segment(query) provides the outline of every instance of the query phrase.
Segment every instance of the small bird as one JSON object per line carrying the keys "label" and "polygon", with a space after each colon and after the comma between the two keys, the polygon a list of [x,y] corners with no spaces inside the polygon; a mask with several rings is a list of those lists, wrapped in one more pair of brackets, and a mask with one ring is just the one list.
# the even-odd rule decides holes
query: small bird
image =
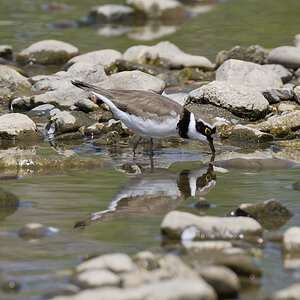
{"label": "small bird", "polygon": [[115,118],[121,120],[126,126],[134,131],[140,136],[133,145],[133,155],[135,155],[135,151],[138,144],[142,138],[150,138],[150,144],[149,153],[153,157],[153,139],[160,139],[172,137],[178,137],[195,140],[206,143],[210,146],[212,152],[215,153],[213,141],[213,137],[216,131],[216,127],[213,123],[212,120],[204,115],[194,114],[176,102],[164,96],[151,92],[136,90],[122,90],[106,89],[76,80],[71,81],[73,85],[89,92],[108,105]]}

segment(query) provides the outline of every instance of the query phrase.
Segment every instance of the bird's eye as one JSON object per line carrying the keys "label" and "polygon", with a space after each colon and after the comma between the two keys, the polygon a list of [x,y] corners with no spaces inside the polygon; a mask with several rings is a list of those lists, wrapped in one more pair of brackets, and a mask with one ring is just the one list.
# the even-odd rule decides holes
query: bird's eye
{"label": "bird's eye", "polygon": [[207,127],[205,130],[205,135],[207,136],[211,134],[211,130]]}
{"label": "bird's eye", "polygon": [[209,175],[206,175],[206,179],[205,177],[206,181],[207,182],[208,182],[213,178]]}

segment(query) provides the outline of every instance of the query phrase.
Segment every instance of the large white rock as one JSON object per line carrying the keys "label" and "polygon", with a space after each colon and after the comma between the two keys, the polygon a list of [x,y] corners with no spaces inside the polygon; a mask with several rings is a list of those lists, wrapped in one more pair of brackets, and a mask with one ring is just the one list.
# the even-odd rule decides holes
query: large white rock
{"label": "large white rock", "polygon": [[182,51],[175,45],[167,41],[163,41],[153,46],[145,46],[141,45],[128,48],[123,55],[124,60],[136,61],[142,63],[149,63],[149,61],[154,60],[163,59],[168,61],[170,69],[171,68],[196,67],[209,70],[213,70],[214,66],[206,57],[194,55],[187,54]]}
{"label": "large white rock", "polygon": [[264,117],[268,111],[268,107],[269,103],[258,90],[250,87],[234,84],[224,81],[213,81],[213,82],[194,90],[190,92],[189,96],[193,102],[210,103],[223,108],[227,109],[237,116],[246,117],[253,119],[258,119]]}
{"label": "large white rock", "polygon": [[93,51],[80,55],[76,56],[72,58],[66,63],[66,67],[69,67],[75,63],[80,62],[96,65],[99,67],[101,66],[106,69],[110,67],[115,64],[117,60],[122,58],[122,54],[118,51],[111,49],[106,49],[102,50]]}
{"label": "large white rock", "polygon": [[162,93],[165,87],[165,84],[163,80],[159,78],[153,76],[137,70],[135,71],[125,71],[113,74],[99,84],[102,87],[108,89],[117,89],[136,90],[151,91],[157,93]]}
{"label": "large white rock", "polygon": [[237,84],[246,86],[251,87],[271,87],[278,88],[282,87],[282,82],[281,78],[277,72],[268,69],[258,64],[235,59],[229,59],[222,64],[216,71],[216,81],[225,81],[229,82],[233,84]]}
{"label": "large white rock", "polygon": [[34,43],[20,52],[17,57],[17,61],[24,64],[31,62],[42,64],[52,64],[61,63],[65,62],[72,57],[78,55],[79,51],[78,48],[68,43],[56,40],[45,40]]}
{"label": "large white rock", "polygon": [[256,220],[246,217],[223,217],[225,218],[209,216],[200,217],[189,213],[176,211],[168,212],[161,223],[161,229],[164,235],[174,238],[180,239],[183,232],[186,228],[193,227],[195,230],[195,238],[202,239],[235,239],[241,236],[254,235],[260,235],[262,232],[262,227]]}
{"label": "large white rock", "polygon": [[288,68],[296,69],[300,67],[300,49],[299,47],[287,46],[282,46],[277,48],[276,48],[270,52],[267,58],[268,63],[273,64],[280,64]]}
{"label": "large white rock", "polygon": [[37,133],[37,129],[36,125],[28,116],[18,113],[10,113],[12,114],[8,114],[0,116],[0,138],[25,138],[29,136],[27,135],[34,135]]}
{"label": "large white rock", "polygon": [[277,291],[272,295],[270,299],[275,300],[299,300],[300,298],[300,282],[296,283],[283,289]]}
{"label": "large white rock", "polygon": [[14,69],[4,65],[0,65],[0,97],[4,97],[9,96],[14,92],[24,90],[28,90],[31,88],[31,84],[26,77],[23,76],[15,70]]}
{"label": "large white rock", "polygon": [[122,253],[114,253],[112,254],[108,254],[93,258],[82,263],[76,267],[76,272],[80,272],[88,270],[97,269],[107,269],[115,273],[120,273],[129,272],[133,271],[134,267],[134,265],[131,258],[127,255]]}

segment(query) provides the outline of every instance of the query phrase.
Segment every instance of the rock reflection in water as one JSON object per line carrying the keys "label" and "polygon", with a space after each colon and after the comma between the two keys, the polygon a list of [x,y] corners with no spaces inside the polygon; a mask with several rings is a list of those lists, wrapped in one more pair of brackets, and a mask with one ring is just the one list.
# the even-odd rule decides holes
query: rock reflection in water
{"label": "rock reflection in water", "polygon": [[148,169],[143,170],[140,166],[136,165],[129,166],[127,165],[125,169],[133,170],[140,169],[140,173],[123,185],[123,187],[117,192],[109,203],[107,209],[99,212],[91,213],[88,219],[75,223],[74,228],[82,228],[96,221],[110,220],[130,216],[134,216],[149,215],[160,212],[174,209],[182,202],[190,196],[199,196],[207,194],[216,184],[216,176],[213,169],[213,165],[211,163],[199,167],[185,170],[178,172],[160,168]]}

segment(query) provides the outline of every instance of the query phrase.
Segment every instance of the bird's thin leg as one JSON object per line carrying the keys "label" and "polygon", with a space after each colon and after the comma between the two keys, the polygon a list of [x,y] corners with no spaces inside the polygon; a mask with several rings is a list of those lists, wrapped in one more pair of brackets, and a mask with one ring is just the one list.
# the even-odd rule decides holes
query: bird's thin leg
{"label": "bird's thin leg", "polygon": [[154,155],[153,148],[153,138],[150,138],[149,151],[150,156],[153,156]]}
{"label": "bird's thin leg", "polygon": [[133,155],[134,157],[135,155],[135,151],[137,146],[142,139],[144,137],[141,136],[134,142],[133,147],[133,151],[132,149]]}

